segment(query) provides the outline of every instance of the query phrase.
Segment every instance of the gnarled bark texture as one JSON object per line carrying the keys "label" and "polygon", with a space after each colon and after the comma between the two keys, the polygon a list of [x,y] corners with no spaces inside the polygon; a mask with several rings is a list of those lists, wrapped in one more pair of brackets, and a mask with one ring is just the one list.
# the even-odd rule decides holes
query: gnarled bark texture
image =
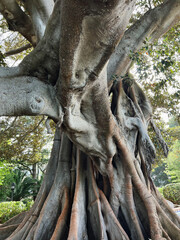
{"label": "gnarled bark texture", "polygon": [[[43,183],[32,208],[25,216],[18,216],[12,221],[0,226],[0,239],[21,240],[107,239],[138,240],[151,239],[155,240],[166,239],[176,240],[180,239],[180,220],[159,194],[150,178],[151,164],[155,158],[155,149],[147,131],[148,125],[150,121],[167,155],[167,148],[161,136],[152,119],[152,111],[150,103],[138,84],[127,75],[131,61],[129,54],[141,48],[144,40],[150,36],[152,42],[163,34],[180,19],[180,0],[168,0],[156,8],[150,10],[136,23],[126,30],[130,18],[136,2],[135,0],[110,0],[104,1],[86,0],[65,0],[49,1],[42,0],[32,1],[23,1],[26,11],[18,7],[16,0],[6,1],[0,0],[0,10],[9,24],[15,24],[13,29],[20,32],[36,47],[16,68],[0,68],[0,88],[1,116],[38,115],[46,115],[57,123],[57,127],[51,157],[49,161]],[[24,17],[24,21],[18,16],[19,12]],[[113,75],[119,76],[114,81]]]}

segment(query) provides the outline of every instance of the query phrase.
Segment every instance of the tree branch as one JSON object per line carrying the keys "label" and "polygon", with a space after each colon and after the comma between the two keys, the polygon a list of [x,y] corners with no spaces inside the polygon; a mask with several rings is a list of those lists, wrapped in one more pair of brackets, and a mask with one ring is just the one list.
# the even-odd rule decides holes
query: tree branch
{"label": "tree branch", "polygon": [[3,134],[9,130],[9,129],[13,127],[18,117],[15,117],[14,119],[10,124],[5,130],[1,131],[1,134]]}
{"label": "tree branch", "polygon": [[123,76],[128,70],[131,64],[130,54],[135,52],[141,49],[144,44],[144,40],[148,38],[152,42],[153,42],[164,34],[175,24],[180,20],[180,0],[168,0],[163,4],[153,9],[148,11],[144,16],[126,31],[120,43],[116,48],[115,52],[111,55],[107,69],[108,73],[108,81],[112,80],[113,75]]}
{"label": "tree branch", "polygon": [[42,118],[33,129],[31,129],[25,133],[25,134],[20,137],[18,141],[21,142],[27,137],[25,136],[27,136],[31,133],[35,132],[36,128],[37,130],[38,128],[43,121],[44,121],[44,115]]}
{"label": "tree branch", "polygon": [[17,31],[21,34],[22,34],[34,47],[36,43],[36,39],[32,24],[32,23],[29,17],[24,13],[15,0],[0,0],[0,11],[6,20],[9,26],[9,29],[13,31]]}
{"label": "tree branch", "polygon": [[54,1],[52,0],[34,0],[30,1],[25,1],[25,6],[29,13],[31,17],[33,24],[34,29],[36,33],[37,39],[38,41],[43,37],[47,23],[52,12],[54,5]]}
{"label": "tree branch", "polygon": [[60,24],[61,0],[57,0],[53,12],[48,22],[45,33],[42,39],[30,54],[25,57],[18,67],[12,68],[7,68],[0,67],[0,77],[7,78],[7,77],[28,76],[32,76],[36,77],[42,81],[47,82],[54,86],[58,78],[59,72],[59,55],[58,48],[59,50],[60,32],[61,28],[56,26]]}
{"label": "tree branch", "polygon": [[52,118],[58,122],[60,116],[61,118],[62,114],[61,108],[56,97],[55,91],[53,87],[40,81],[36,78],[30,77],[15,77],[13,78],[0,78],[0,103],[1,105],[0,116],[10,116],[33,115],[46,115]]}
{"label": "tree branch", "polygon": [[32,47],[32,45],[31,44],[27,44],[17,49],[14,49],[9,51],[5,53],[4,54],[5,57],[17,54]]}

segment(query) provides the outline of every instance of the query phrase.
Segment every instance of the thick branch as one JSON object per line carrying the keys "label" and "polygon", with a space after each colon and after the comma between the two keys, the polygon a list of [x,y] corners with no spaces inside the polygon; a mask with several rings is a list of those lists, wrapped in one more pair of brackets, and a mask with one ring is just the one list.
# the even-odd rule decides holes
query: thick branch
{"label": "thick branch", "polygon": [[47,23],[52,12],[54,5],[54,1],[52,0],[33,0],[31,1],[27,1],[25,2],[25,6],[28,11],[30,14],[33,24],[34,30],[35,30],[38,41],[43,37]]}
{"label": "thick branch", "polygon": [[179,0],[168,0],[163,4],[159,6],[154,9],[150,10],[138,21],[131,27],[127,30],[118,46],[115,51],[112,55],[109,61],[108,68],[108,80],[110,80],[113,75],[123,76],[129,68],[131,63],[130,54],[137,51],[142,48],[144,40],[148,38],[150,39],[150,42],[153,42],[160,37],[165,33],[175,24],[180,20],[180,4]]}
{"label": "thick branch", "polygon": [[65,112],[64,125],[70,138],[78,145],[80,149],[91,155],[99,157],[104,160],[111,158],[116,153],[116,148],[112,138],[113,134],[113,125],[112,116],[109,104],[107,87],[106,72],[106,64],[117,43],[122,36],[127,25],[133,9],[135,1],[128,2],[122,1],[113,1],[112,4],[99,2],[88,5],[81,3],[81,7],[75,2],[70,0],[68,1],[62,1],[62,13],[61,17],[63,20],[61,27],[60,52],[60,75],[57,86],[59,98]]}
{"label": "thick branch", "polygon": [[24,13],[15,0],[0,0],[0,11],[6,20],[9,26],[9,29],[13,31],[17,31],[23,35],[32,45],[35,45],[36,43],[36,39],[32,24],[32,23],[29,17]]}
{"label": "thick branch", "polygon": [[18,77],[14,78],[0,78],[0,101],[1,105],[0,116],[9,116],[32,115],[47,115],[54,119],[58,121],[61,114],[61,108],[56,98],[54,88],[51,86],[43,83],[36,78],[30,77]]}
{"label": "thick branch", "polygon": [[42,81],[47,82],[53,85],[55,85],[59,72],[59,55],[58,48],[59,50],[60,32],[60,27],[56,28],[60,23],[60,13],[61,3],[60,5],[61,0],[57,0],[53,12],[48,22],[45,33],[42,39],[36,47],[30,54],[25,57],[18,67],[12,68],[4,68],[0,67],[0,77],[7,77],[27,76],[32,76],[36,77]]}

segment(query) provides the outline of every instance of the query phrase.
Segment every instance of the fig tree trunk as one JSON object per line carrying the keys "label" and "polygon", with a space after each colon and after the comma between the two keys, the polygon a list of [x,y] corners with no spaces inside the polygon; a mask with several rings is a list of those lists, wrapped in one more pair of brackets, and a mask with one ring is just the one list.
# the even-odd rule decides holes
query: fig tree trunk
{"label": "fig tree trunk", "polygon": [[143,46],[144,40],[148,37],[152,42],[163,34],[180,19],[180,0],[169,0],[149,11],[137,22],[126,30],[136,2],[135,0],[114,0],[108,1],[98,0],[65,0],[49,1],[42,0],[34,1],[23,1],[25,11],[19,7],[18,2],[0,0],[0,10],[13,30],[18,31],[34,46],[34,50],[15,68],[0,68],[0,88],[1,116],[38,115],[46,115],[57,123],[53,148],[42,185],[31,210],[24,215],[20,215],[0,226],[0,239],[17,240],[96,239],[127,239],[138,240],[151,239],[155,240],[166,239],[176,240],[180,239],[179,218],[157,191],[150,177],[151,165],[155,158],[155,148],[147,133],[148,124],[152,125],[167,155],[167,147],[155,125],[152,118],[152,108],[146,96],[133,78],[128,75],[131,60],[129,56],[131,52],[135,52]]}

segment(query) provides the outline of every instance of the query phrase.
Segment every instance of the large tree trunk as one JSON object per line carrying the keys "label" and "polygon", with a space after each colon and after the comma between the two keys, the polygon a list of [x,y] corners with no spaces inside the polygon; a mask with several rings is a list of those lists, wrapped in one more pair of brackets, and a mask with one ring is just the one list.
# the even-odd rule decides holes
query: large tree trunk
{"label": "large tree trunk", "polygon": [[[57,128],[54,140],[54,144],[50,160],[48,164],[44,180],[34,205],[30,211],[26,215],[23,220],[8,239],[38,239],[103,239],[163,239],[179,239],[178,233],[179,219],[173,211],[159,194],[148,177],[143,160],[134,159],[134,162],[127,162],[128,154],[121,152],[113,158],[113,166],[108,166],[113,168],[113,172],[108,176],[104,176],[99,172],[92,159],[76,148],[66,135]],[[14,225],[10,225],[5,234],[1,234],[0,239],[4,239],[12,232],[8,229],[15,229]],[[0,230],[3,231],[3,226]]]}
{"label": "large tree trunk", "polygon": [[[47,9],[45,0],[27,2],[26,6],[34,23],[34,31],[28,39],[32,39],[34,32],[36,32],[36,43],[40,41],[33,52],[27,56],[19,66],[15,68],[0,69],[0,84],[1,88],[0,103],[5,106],[0,110],[0,115],[46,115],[56,121],[57,125],[53,148],[42,185],[34,204],[32,208],[20,222],[20,215],[8,224],[0,225],[0,239],[18,240],[93,239],[129,239],[136,240],[151,239],[155,240],[166,239],[176,240],[180,239],[180,233],[179,229],[180,221],[178,217],[159,194],[150,178],[151,165],[155,157],[155,149],[148,135],[147,128],[150,122],[155,126],[152,120],[152,110],[149,102],[142,90],[127,74],[124,78],[120,77],[128,72],[130,63],[129,52],[138,50],[143,44],[143,40],[147,37],[158,38],[173,24],[180,18],[178,9],[180,5],[179,1],[170,0],[150,11],[135,25],[125,32],[126,28],[134,7],[135,1],[120,1],[116,0],[106,1],[57,0],[52,15],[47,22],[50,13]],[[41,20],[42,29],[38,29],[37,18]],[[6,1],[0,1],[0,7],[6,5]],[[110,77],[114,74],[118,75],[115,80]],[[166,147],[159,134],[162,145]],[[156,16],[157,24],[152,20]],[[47,23],[46,31],[42,30]],[[8,97],[11,92],[14,98]],[[49,1],[51,7],[54,1]],[[163,29],[158,29],[161,23]],[[128,38],[128,48],[125,47]]]}

